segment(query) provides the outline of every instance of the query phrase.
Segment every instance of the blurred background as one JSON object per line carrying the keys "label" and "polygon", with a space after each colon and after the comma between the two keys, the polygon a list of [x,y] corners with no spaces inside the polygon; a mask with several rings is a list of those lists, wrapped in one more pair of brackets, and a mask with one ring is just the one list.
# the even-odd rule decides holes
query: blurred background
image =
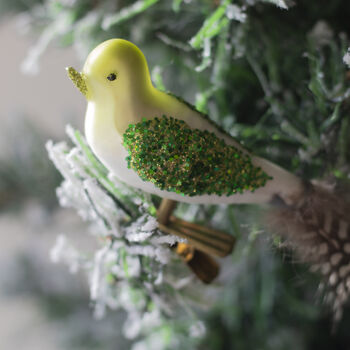
{"label": "blurred background", "polygon": [[67,232],[78,246],[90,246],[91,242],[86,232],[86,226],[74,211],[59,208],[55,193],[55,189],[61,181],[61,177],[48,158],[45,146],[48,139],[59,140],[65,138],[65,125],[69,123],[82,130],[85,107],[85,100],[66,77],[65,66],[72,65],[79,67],[81,63],[72,49],[50,47],[40,63],[40,72],[36,74],[25,74],[21,68],[25,57],[38,38],[34,35],[22,35],[20,19],[12,13],[2,17],[0,24],[0,40],[3,45],[0,72],[2,77],[0,113],[0,253],[1,266],[0,281],[0,349],[10,349],[114,349],[116,342],[123,348],[124,342],[120,330],[121,316],[109,315],[106,319],[98,321],[94,319],[89,302],[89,292],[86,277],[79,274],[70,274],[66,268],[50,263],[50,252],[59,234]]}
{"label": "blurred background", "polygon": [[[94,249],[94,240],[87,232],[87,226],[73,210],[59,208],[54,190],[63,179],[48,158],[44,144],[50,139],[57,141],[66,139],[65,127],[68,123],[83,131],[85,100],[66,76],[65,67],[70,65],[80,70],[88,52],[98,43],[108,38],[120,37],[133,41],[141,47],[149,61],[152,77],[157,86],[176,93],[206,112],[229,132],[243,141],[247,147],[308,179],[316,178],[339,187],[346,195],[349,187],[349,78],[343,58],[349,45],[350,25],[350,6],[346,0],[312,2],[305,0],[292,2],[280,0],[262,1],[246,0],[236,1],[152,1],[33,0],[25,1],[2,0],[0,7],[1,76],[0,101],[0,349],[8,350],[55,349],[130,349],[133,343],[122,334],[125,313],[111,310],[102,320],[94,319],[90,301],[86,274],[71,274],[67,268],[50,262],[50,252],[59,234],[64,233],[79,247]],[[201,220],[228,227],[240,239],[235,254],[223,261],[223,276],[216,292],[217,302],[210,310],[197,310],[208,331],[199,342],[180,343],[183,349],[350,349],[350,337],[347,330],[350,324],[349,308],[345,310],[343,319],[332,334],[332,315],[318,291],[319,276],[311,274],[289,251],[284,250],[278,238],[272,239],[259,223],[261,209],[249,206],[236,206],[232,211],[220,208],[202,208]]]}

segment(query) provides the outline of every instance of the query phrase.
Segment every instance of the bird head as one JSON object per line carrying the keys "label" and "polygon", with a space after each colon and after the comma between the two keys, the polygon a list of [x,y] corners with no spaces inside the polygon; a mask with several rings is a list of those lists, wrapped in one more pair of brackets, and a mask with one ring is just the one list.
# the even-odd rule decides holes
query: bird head
{"label": "bird head", "polygon": [[117,100],[120,99],[131,98],[137,94],[143,93],[152,86],[148,68],[146,60],[142,52],[135,45],[128,41],[120,39],[112,39],[104,42],[97,46],[89,55],[80,74],[74,68],[70,67],[67,68],[68,75],[75,85],[84,95],[88,99],[96,102],[101,98],[111,96]]}

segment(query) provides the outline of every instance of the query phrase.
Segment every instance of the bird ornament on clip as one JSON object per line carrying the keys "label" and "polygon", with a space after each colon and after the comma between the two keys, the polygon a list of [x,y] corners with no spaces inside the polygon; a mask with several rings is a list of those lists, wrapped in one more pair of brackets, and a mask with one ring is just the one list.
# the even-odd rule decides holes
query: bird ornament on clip
{"label": "bird ornament on clip", "polygon": [[[243,203],[272,204],[271,225],[293,245],[303,256],[305,261],[320,269],[328,263],[332,267],[323,273],[328,280],[332,276],[332,288],[342,288],[350,270],[340,275],[339,266],[350,261],[343,249],[344,241],[348,239],[350,223],[337,199],[330,193],[301,179],[275,164],[249,152],[235,139],[188,103],[173,95],[159,90],[152,84],[146,59],[140,49],[130,42],[122,39],[114,39],[103,42],[88,55],[81,74],[71,67],[67,68],[69,77],[85,97],[88,103],[85,120],[85,133],[88,144],[102,163],[124,183],[163,198],[158,211],[159,228],[167,234],[174,234],[187,239],[188,244],[180,244],[175,248],[195,273],[204,282],[209,283],[218,275],[219,268],[212,256],[226,256],[233,250],[234,238],[223,232],[181,220],[171,215],[178,201],[193,204],[226,204]],[[344,289],[341,300],[345,300],[350,290],[350,286]],[[337,206],[332,211],[328,210],[335,202]],[[332,264],[336,259],[338,264]]]}

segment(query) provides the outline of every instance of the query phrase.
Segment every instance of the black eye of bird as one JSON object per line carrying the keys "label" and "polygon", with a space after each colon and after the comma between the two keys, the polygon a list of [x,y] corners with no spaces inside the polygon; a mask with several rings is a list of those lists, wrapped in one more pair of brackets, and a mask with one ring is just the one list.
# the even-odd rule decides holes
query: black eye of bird
{"label": "black eye of bird", "polygon": [[108,80],[110,81],[114,81],[117,77],[115,73],[110,73],[107,77]]}

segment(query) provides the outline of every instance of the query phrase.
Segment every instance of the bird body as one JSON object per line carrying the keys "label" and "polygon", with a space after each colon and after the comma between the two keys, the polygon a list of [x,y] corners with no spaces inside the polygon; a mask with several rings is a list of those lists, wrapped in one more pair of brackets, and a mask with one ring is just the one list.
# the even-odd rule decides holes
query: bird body
{"label": "bird body", "polygon": [[[134,44],[122,39],[112,39],[101,44],[90,53],[80,75],[73,68],[69,68],[68,72],[73,81],[84,94],[88,101],[85,124],[85,132],[88,143],[96,155],[109,170],[125,183],[161,197],[183,202],[215,204],[224,203],[268,203],[277,194],[286,201],[303,187],[301,180],[278,166],[266,160],[252,155],[243,148],[234,138],[224,132],[202,114],[187,104],[173,96],[155,88],[152,84],[146,60],[143,54]],[[183,121],[189,129],[213,133],[219,140],[223,140],[228,147],[233,147],[245,157],[250,159],[253,166],[262,170],[269,178],[263,186],[256,188],[254,192],[247,190],[227,195],[214,193],[189,196],[183,193],[165,190],[150,181],[141,178],[135,169],[128,167],[127,158],[129,154],[124,143],[124,135],[130,125],[136,125],[144,120],[153,120],[164,116]]]}
{"label": "bird body", "polygon": [[[90,53],[81,74],[72,68],[68,68],[68,74],[75,84],[88,100],[85,125],[86,138],[93,151],[103,164],[123,182],[163,198],[158,214],[158,219],[161,229],[165,232],[186,238],[190,244],[180,248],[177,254],[193,257],[193,249],[188,253],[186,248],[193,246],[210,254],[225,256],[232,251],[234,240],[228,235],[170,217],[175,203],[166,199],[191,203],[215,204],[242,203],[268,203],[276,197],[282,199],[285,205],[274,208],[267,220],[275,231],[286,237],[291,246],[299,252],[302,261],[310,263],[326,277],[327,298],[333,305],[336,319],[340,317],[343,306],[349,295],[350,223],[347,214],[349,207],[340,196],[314,185],[305,183],[299,178],[265,159],[255,156],[247,151],[234,138],[227,134],[200,113],[186,103],[169,94],[159,91],[152,85],[145,57],[136,46],[126,40],[114,39],[102,43]],[[204,282],[209,282],[217,275],[218,267],[208,255],[202,255],[192,261],[190,266]],[[178,177],[180,185],[184,181],[190,185],[190,191],[177,191],[177,187],[167,182],[168,167]],[[204,186],[202,181],[196,182],[201,172],[207,173],[209,185],[222,186],[226,189],[218,193]],[[235,183],[227,192],[227,174],[232,171],[235,175],[232,181],[244,184],[238,188]],[[186,170],[186,159],[194,160],[191,171]],[[222,161],[210,167],[211,158]],[[241,181],[240,177],[245,178],[248,173],[248,181]],[[232,160],[226,155],[234,155]],[[222,177],[215,175],[216,170]],[[199,146],[196,154],[196,142]]]}

